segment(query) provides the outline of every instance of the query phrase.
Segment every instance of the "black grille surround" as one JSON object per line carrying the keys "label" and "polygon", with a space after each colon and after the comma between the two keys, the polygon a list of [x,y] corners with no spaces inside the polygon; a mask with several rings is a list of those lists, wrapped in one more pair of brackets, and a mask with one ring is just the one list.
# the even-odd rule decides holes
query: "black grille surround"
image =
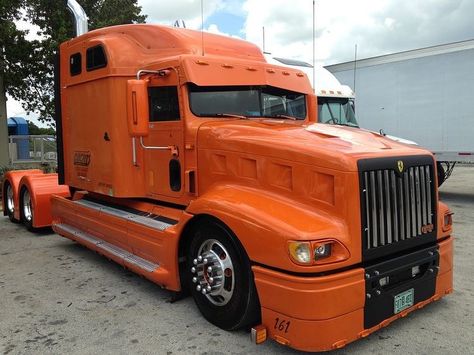
{"label": "black grille surround", "polygon": [[405,250],[414,249],[422,245],[435,243],[437,226],[436,209],[437,205],[436,190],[436,182],[433,157],[427,155],[419,155],[415,156],[403,156],[368,159],[362,159],[358,161],[360,196],[362,255],[362,261],[371,261],[389,255],[393,255]]}

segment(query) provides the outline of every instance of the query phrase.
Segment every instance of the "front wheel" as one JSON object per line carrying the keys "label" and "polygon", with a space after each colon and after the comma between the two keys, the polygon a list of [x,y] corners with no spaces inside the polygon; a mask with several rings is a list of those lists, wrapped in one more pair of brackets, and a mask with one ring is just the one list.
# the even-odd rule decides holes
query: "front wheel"
{"label": "front wheel", "polygon": [[248,257],[236,238],[227,228],[217,221],[207,221],[196,228],[187,253],[187,268],[186,273],[190,290],[196,304],[203,315],[208,321],[225,330],[233,330],[252,325],[258,322],[260,317],[260,307]]}

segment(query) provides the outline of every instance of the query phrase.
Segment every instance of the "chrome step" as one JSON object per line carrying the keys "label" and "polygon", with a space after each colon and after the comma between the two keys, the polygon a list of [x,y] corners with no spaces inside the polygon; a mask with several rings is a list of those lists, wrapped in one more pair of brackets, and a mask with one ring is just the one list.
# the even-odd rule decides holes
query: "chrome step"
{"label": "chrome step", "polygon": [[120,218],[129,220],[129,221],[159,230],[163,231],[172,226],[178,223],[165,217],[152,215],[148,216],[143,216],[137,213],[130,212],[117,208],[106,205],[101,204],[90,200],[81,199],[73,202],[93,210]]}
{"label": "chrome step", "polygon": [[95,245],[99,251],[102,250],[107,252],[141,269],[149,272],[153,272],[159,268],[159,264],[154,263],[142,258],[108,242],[99,239],[70,225],[63,223],[53,225],[54,229],[59,233],[64,232],[73,235],[79,242],[84,241],[91,243]]}

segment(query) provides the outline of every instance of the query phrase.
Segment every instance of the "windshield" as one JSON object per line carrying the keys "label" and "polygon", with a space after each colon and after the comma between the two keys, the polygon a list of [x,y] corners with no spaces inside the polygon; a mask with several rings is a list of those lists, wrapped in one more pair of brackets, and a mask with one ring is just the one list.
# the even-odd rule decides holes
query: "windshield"
{"label": "windshield", "polygon": [[353,101],[347,98],[319,97],[318,98],[318,118],[319,122],[323,123],[345,125],[351,126],[358,127],[358,124],[356,120],[353,104]]}
{"label": "windshield", "polygon": [[304,120],[306,116],[306,104],[305,95],[303,94],[269,86],[231,86],[205,87],[189,84],[189,93],[191,110],[196,116],[257,118],[259,117]]}

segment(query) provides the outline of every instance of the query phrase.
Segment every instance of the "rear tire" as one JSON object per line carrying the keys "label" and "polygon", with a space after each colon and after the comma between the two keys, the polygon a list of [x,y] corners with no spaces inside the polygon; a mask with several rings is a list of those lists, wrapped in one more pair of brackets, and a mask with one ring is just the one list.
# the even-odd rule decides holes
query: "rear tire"
{"label": "rear tire", "polygon": [[248,257],[237,239],[223,224],[213,220],[207,220],[202,222],[192,231],[193,235],[187,251],[185,276],[187,285],[200,311],[209,322],[225,330],[233,330],[243,328],[258,323],[260,319],[260,307],[253,276]]}
{"label": "rear tire", "polygon": [[20,198],[20,213],[22,222],[28,230],[34,232],[35,228],[33,227],[34,215],[34,208],[32,202],[31,195],[28,188],[24,187],[21,191]]}
{"label": "rear tire", "polygon": [[5,182],[5,189],[4,193],[5,199],[5,206],[7,214],[11,222],[16,223],[20,222],[14,217],[14,212],[15,208],[14,203],[14,195],[12,186],[9,182]]}

